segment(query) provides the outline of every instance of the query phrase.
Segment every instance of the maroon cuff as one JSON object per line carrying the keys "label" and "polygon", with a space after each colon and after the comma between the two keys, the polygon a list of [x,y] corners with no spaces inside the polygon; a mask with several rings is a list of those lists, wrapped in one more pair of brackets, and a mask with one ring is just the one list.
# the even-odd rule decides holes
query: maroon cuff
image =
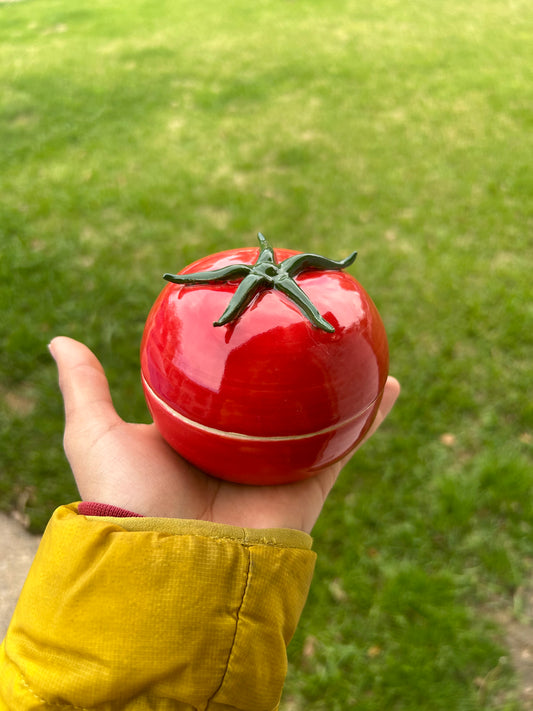
{"label": "maroon cuff", "polygon": [[112,505],[90,502],[80,502],[78,506],[78,514],[88,516],[99,516],[122,517],[143,517],[143,516]]}

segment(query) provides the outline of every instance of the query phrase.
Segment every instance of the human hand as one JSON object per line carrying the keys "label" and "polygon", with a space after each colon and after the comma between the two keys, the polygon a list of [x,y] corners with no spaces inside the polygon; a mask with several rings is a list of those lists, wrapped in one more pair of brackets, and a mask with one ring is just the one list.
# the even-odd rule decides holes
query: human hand
{"label": "human hand", "polygon": [[[165,442],[154,424],[126,423],[115,411],[104,371],[96,356],[82,343],[66,337],[54,338],[49,347],[58,367],[59,381],[65,405],[65,422],[64,448],[82,499],[117,506],[145,516],[170,517],[203,520],[252,528],[292,528],[310,532],[339,473],[354,452],[309,479],[285,485],[260,487],[237,484],[216,479],[198,470],[181,457]],[[375,432],[391,410],[399,394],[400,386],[396,379],[389,376],[378,413],[366,440]]]}

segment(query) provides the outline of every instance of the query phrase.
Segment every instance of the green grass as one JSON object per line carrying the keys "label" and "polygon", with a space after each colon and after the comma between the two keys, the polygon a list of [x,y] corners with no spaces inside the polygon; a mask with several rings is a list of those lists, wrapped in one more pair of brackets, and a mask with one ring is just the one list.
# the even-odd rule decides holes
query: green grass
{"label": "green grass", "polygon": [[533,10],[528,0],[443,0],[355,2],[351,0],[187,2],[101,1],[31,0],[0,5],[0,431],[0,506],[26,514],[33,530],[41,530],[55,505],[77,498],[61,449],[63,416],[54,367],[45,346],[53,335],[63,334],[84,340],[105,363],[118,411],[129,420],[148,420],[138,374],[138,348],[146,314],[163,284],[160,276],[212,251],[253,244],[261,229],[276,245],[342,257],[357,248],[359,258],[351,271],[371,293],[384,318],[390,339],[391,370],[403,384],[402,396],[384,430],[356,456],[341,478],[315,530],[318,567],[309,602],[292,646],[284,706],[287,710],[434,711],[519,708],[503,634],[490,623],[490,608],[511,603],[531,569],[533,513],[531,362],[533,339],[532,123]]}

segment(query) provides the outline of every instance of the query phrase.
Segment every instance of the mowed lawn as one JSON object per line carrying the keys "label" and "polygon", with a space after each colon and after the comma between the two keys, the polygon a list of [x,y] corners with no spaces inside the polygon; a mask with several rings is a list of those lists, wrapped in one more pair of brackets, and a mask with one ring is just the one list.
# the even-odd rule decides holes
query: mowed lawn
{"label": "mowed lawn", "polygon": [[259,230],[276,246],[318,252],[339,260],[357,248],[359,258],[349,270],[373,296],[388,330],[392,372],[402,383],[402,394],[390,419],[345,470],[314,531],[318,563],[312,591],[290,653],[283,711],[517,711],[524,708],[504,632],[493,622],[502,609],[527,624],[523,602],[533,562],[532,429],[533,261],[533,7],[529,0],[441,0],[356,2],[352,0],[239,0],[192,2],[26,0],[0,3],[0,508],[15,512],[32,530],[41,531],[55,506],[78,498],[62,450],[63,411],[47,343],[55,335],[68,335],[86,342],[104,362],[118,411],[125,419],[149,421],[139,381],[138,351],[145,317],[164,283],[161,277],[212,251],[254,245]]}

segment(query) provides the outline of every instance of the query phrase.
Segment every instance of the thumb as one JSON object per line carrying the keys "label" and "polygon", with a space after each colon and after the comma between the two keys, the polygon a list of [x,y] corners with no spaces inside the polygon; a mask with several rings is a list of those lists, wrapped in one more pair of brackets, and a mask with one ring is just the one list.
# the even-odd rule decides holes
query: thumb
{"label": "thumb", "polygon": [[60,387],[64,401],[66,424],[66,428],[70,428],[80,431],[96,425],[107,429],[120,419],[113,406],[107,379],[100,363],[94,354],[83,344],[68,337],[55,337],[49,345],[49,350],[57,365]]}

